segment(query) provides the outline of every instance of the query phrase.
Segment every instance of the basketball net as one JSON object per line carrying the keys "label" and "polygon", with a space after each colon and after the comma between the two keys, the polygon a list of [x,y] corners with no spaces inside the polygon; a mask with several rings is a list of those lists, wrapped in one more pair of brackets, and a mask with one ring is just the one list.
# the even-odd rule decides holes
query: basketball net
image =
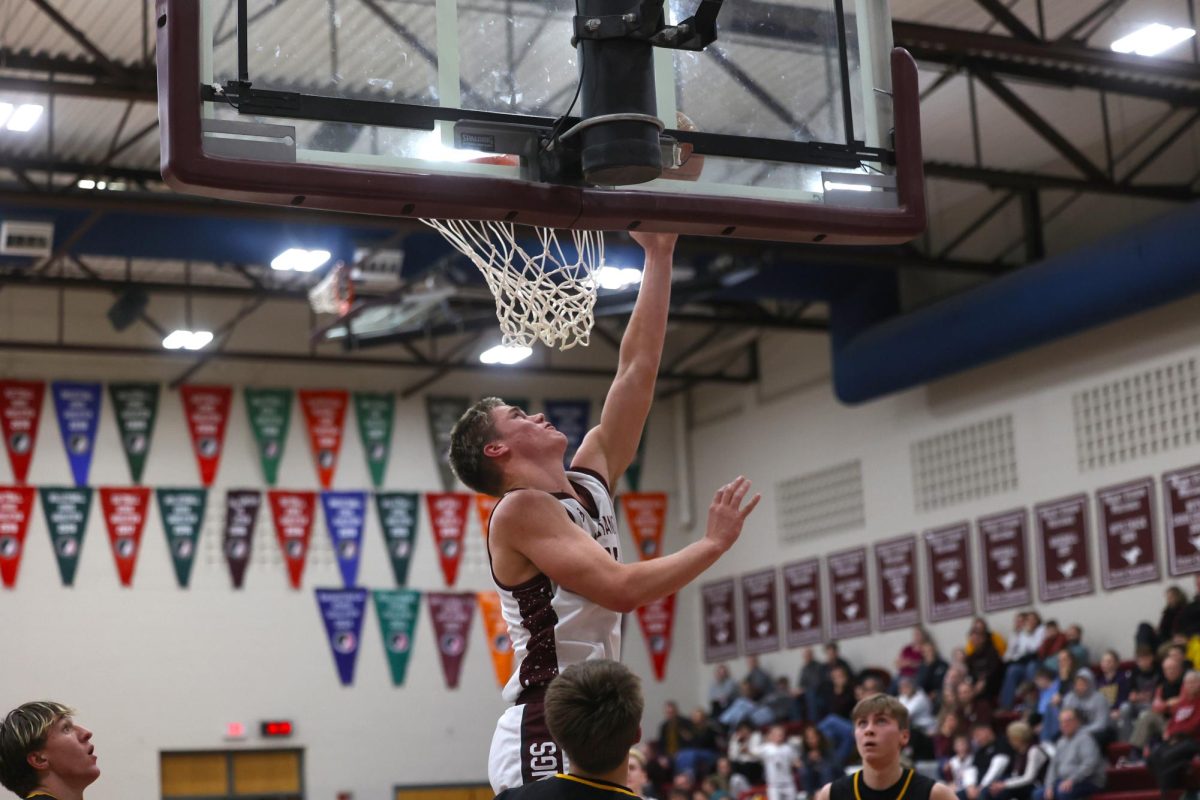
{"label": "basketball net", "polygon": [[354,290],[349,267],[340,261],[317,283],[308,292],[310,306],[314,312],[343,316],[351,310],[354,300]]}
{"label": "basketball net", "polygon": [[598,286],[592,275],[604,262],[604,240],[601,231],[570,231],[574,252],[564,248],[553,228],[529,227],[538,244],[530,244],[531,254],[516,241],[516,225],[502,222],[422,219],[423,223],[438,230],[453,247],[470,259],[483,275],[495,299],[503,344],[510,347],[530,347],[536,340],[564,351],[577,345],[588,346]]}

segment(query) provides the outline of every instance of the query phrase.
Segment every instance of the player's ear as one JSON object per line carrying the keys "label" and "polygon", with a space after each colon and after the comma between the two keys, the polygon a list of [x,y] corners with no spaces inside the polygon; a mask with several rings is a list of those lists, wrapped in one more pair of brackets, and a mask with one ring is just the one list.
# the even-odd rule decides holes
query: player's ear
{"label": "player's ear", "polygon": [[43,750],[36,750],[28,753],[26,756],[27,763],[35,770],[46,770],[48,767],[48,760]]}
{"label": "player's ear", "polygon": [[900,740],[901,748],[905,747],[908,745],[910,737],[910,728],[901,730]]}
{"label": "player's ear", "polygon": [[494,440],[485,444],[482,451],[485,456],[492,458],[496,458],[504,454],[508,451],[507,445],[503,442],[499,440]]}

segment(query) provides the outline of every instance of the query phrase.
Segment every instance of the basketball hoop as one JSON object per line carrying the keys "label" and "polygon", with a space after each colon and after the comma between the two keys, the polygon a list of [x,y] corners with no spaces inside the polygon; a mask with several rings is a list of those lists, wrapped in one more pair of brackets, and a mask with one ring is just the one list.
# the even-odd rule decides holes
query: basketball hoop
{"label": "basketball hoop", "polygon": [[349,312],[354,303],[354,290],[349,267],[343,262],[339,262],[325,276],[308,291],[310,306],[314,312],[342,316]]}
{"label": "basketball hoop", "polygon": [[555,230],[542,227],[528,228],[537,242],[529,242],[529,252],[517,241],[515,224],[485,221],[421,219],[423,223],[438,230],[451,245],[470,259],[483,275],[494,297],[504,345],[530,347],[536,340],[564,351],[577,345],[588,346],[598,285],[592,276],[604,263],[604,244],[602,231],[570,230],[574,250],[563,247]]}

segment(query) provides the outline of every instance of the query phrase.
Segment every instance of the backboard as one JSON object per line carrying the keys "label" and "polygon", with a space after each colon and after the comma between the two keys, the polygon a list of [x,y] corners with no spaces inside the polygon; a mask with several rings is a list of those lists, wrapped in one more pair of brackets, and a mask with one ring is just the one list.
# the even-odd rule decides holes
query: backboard
{"label": "backboard", "polygon": [[[417,218],[486,219],[563,228],[607,230],[638,229],[773,240],[839,243],[902,242],[917,236],[925,225],[916,66],[904,50],[892,50],[887,0],[736,0],[720,11],[717,40],[700,52],[654,49],[653,80],[668,167],[658,179],[634,186],[610,188],[532,179],[516,154],[504,152],[504,136],[477,135],[512,125],[562,131],[580,120],[567,117],[581,77],[572,38],[575,4],[556,0],[158,0],[159,91],[164,178],[177,190],[237,200]],[[693,0],[667,0],[667,20],[674,24],[694,13]]]}

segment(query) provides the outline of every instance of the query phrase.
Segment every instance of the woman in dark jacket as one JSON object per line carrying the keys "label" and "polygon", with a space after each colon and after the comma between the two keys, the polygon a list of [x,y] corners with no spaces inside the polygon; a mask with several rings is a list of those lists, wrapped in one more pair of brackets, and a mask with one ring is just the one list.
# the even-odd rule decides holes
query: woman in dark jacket
{"label": "woman in dark jacket", "polygon": [[971,653],[967,658],[967,668],[973,683],[975,697],[985,699],[994,704],[999,694],[1003,682],[1004,666],[1001,656],[996,649],[991,637],[987,631],[976,630],[971,633]]}

